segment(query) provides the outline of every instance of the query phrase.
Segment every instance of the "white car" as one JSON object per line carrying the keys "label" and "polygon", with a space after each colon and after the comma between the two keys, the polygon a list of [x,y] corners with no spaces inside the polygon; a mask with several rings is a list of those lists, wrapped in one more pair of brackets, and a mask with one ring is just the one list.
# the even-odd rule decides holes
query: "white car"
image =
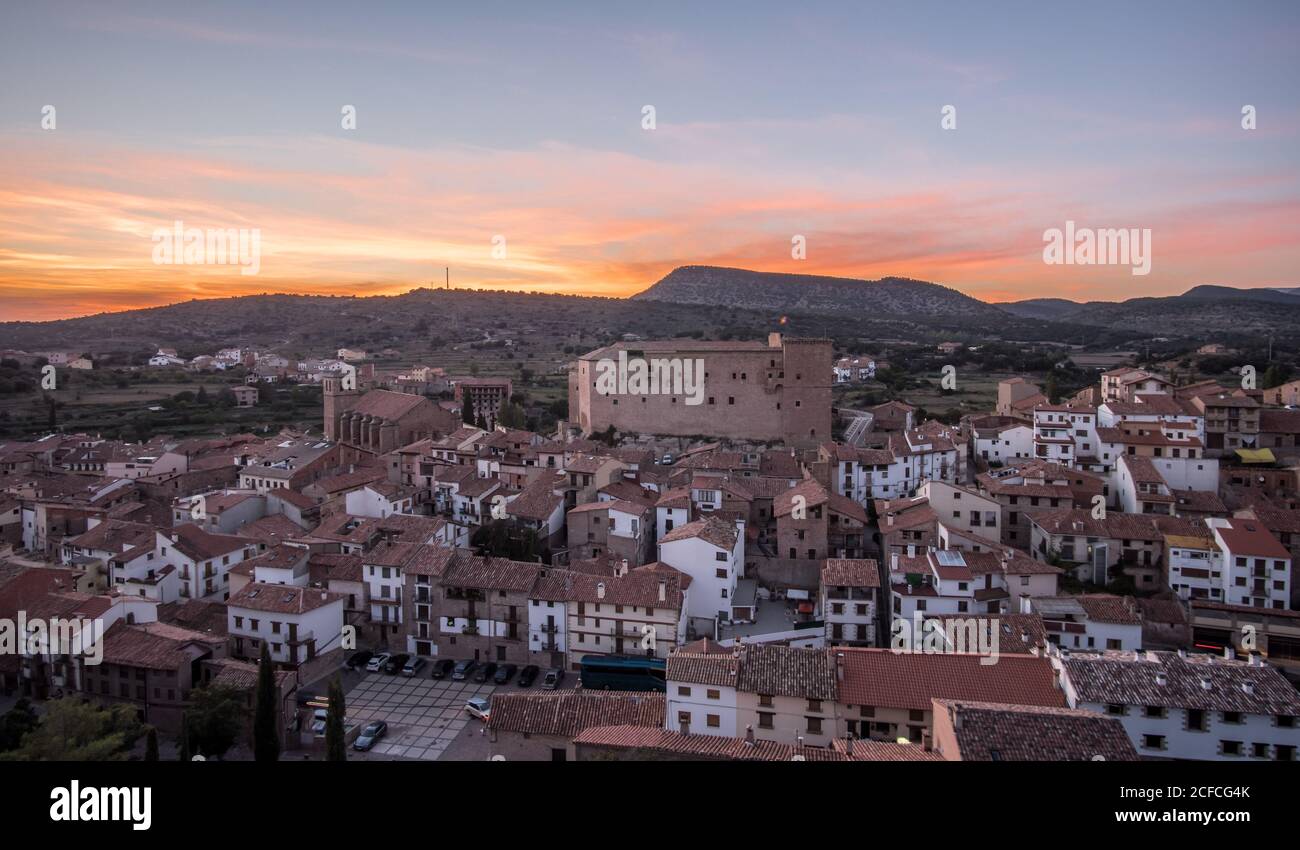
{"label": "white car", "polygon": [[313,713],[313,721],[311,729],[314,734],[320,735],[325,733],[328,719],[328,710],[324,708],[316,708]]}
{"label": "white car", "polygon": [[379,672],[391,657],[391,653],[381,652],[371,657],[365,668],[367,672]]}
{"label": "white car", "polygon": [[490,702],[488,698],[476,696],[470,698],[465,705],[465,711],[472,716],[485,722],[489,719]]}

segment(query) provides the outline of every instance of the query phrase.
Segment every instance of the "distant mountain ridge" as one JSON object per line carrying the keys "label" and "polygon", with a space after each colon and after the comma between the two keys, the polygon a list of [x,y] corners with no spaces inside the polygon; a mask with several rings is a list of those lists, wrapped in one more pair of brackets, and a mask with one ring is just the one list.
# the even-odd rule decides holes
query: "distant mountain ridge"
{"label": "distant mountain ridge", "polygon": [[633,296],[633,300],[732,307],[781,313],[794,312],[820,313],[859,310],[914,319],[933,318],[1005,318],[1000,308],[938,284],[897,277],[869,280],[816,275],[764,272],[713,266],[681,266],[647,289]]}

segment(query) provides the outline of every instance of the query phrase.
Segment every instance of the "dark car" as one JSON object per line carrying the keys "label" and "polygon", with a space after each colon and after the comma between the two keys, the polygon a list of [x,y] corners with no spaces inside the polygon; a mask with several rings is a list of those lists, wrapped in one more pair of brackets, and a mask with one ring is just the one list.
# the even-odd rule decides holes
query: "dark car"
{"label": "dark car", "polygon": [[519,674],[516,682],[519,687],[530,687],[535,681],[540,671],[538,665],[529,665],[524,667]]}
{"label": "dark car", "polygon": [[399,653],[391,656],[385,664],[383,668],[384,672],[390,674],[396,674],[402,669],[410,657],[408,653]]}
{"label": "dark car", "polygon": [[485,683],[490,678],[495,675],[498,665],[494,662],[487,662],[476,670],[472,680],[477,683]]}
{"label": "dark car", "polygon": [[477,661],[466,659],[456,662],[451,678],[457,681],[467,680],[477,667]]}
{"label": "dark car", "polygon": [[386,734],[388,726],[385,721],[375,721],[370,723],[362,729],[353,745],[354,749],[360,751],[368,751]]}
{"label": "dark car", "polygon": [[507,663],[500,666],[497,670],[493,678],[494,683],[500,685],[507,684],[517,671],[517,665],[509,663]]}
{"label": "dark car", "polygon": [[450,659],[442,659],[434,662],[431,674],[431,678],[436,679],[443,679],[451,675],[457,664]]}
{"label": "dark car", "polygon": [[367,650],[359,650],[351,655],[347,660],[346,665],[348,670],[364,669],[365,666],[374,655],[373,651]]}

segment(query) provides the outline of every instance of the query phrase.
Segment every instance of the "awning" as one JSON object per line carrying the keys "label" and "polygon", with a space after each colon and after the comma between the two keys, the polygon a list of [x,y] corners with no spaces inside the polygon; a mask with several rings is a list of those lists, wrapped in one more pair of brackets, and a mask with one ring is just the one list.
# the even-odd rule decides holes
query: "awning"
{"label": "awning", "polygon": [[1236,453],[1239,459],[1244,463],[1266,463],[1270,464],[1275,462],[1275,458],[1270,448],[1260,448],[1256,449],[1237,449]]}

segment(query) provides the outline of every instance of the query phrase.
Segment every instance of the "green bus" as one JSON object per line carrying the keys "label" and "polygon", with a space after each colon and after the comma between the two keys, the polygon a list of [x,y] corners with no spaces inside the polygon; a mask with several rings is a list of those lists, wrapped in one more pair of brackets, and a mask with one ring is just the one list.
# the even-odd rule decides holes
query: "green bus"
{"label": "green bus", "polygon": [[660,658],[620,655],[584,655],[580,661],[580,680],[582,688],[596,690],[655,691],[666,692],[666,661]]}

